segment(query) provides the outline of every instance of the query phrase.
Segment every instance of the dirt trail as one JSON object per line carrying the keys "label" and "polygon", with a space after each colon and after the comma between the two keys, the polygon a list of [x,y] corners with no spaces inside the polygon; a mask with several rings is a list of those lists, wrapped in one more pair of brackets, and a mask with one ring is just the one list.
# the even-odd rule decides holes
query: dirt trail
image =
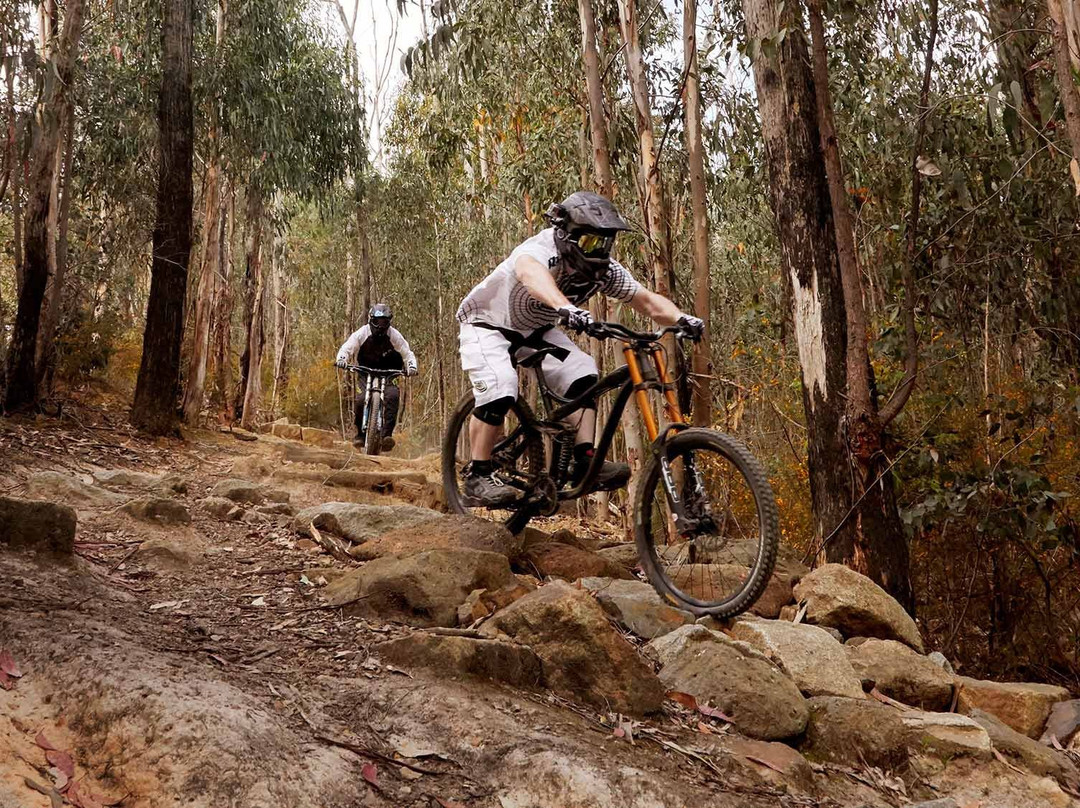
{"label": "dirt trail", "polygon": [[1040,795],[1031,776],[1003,763],[959,761],[900,780],[879,771],[817,765],[794,771],[756,754],[732,751],[733,732],[721,721],[693,719],[675,705],[649,720],[612,732],[622,718],[540,693],[398,669],[370,653],[373,646],[414,629],[355,617],[326,606],[321,589],[355,561],[333,557],[296,533],[288,515],[223,522],[197,504],[218,483],[231,477],[259,481],[286,492],[295,509],[331,501],[439,507],[436,460],[364,459],[346,450],[313,449],[267,436],[250,443],[222,433],[198,432],[180,441],[147,441],[108,423],[102,413],[81,412],[79,421],[0,421],[0,494],[20,497],[33,474],[47,469],[83,476],[105,468],[179,474],[187,491],[170,495],[188,507],[192,523],[166,527],[134,520],[119,506],[80,505],[76,553],[71,561],[0,551],[0,650],[9,650],[24,674],[9,691],[0,690],[0,806],[50,806],[48,791],[57,776],[36,737],[71,755],[77,789],[66,792],[69,804],[252,806],[657,806],[900,806],[948,792],[969,806],[1059,806],[1061,792]]}

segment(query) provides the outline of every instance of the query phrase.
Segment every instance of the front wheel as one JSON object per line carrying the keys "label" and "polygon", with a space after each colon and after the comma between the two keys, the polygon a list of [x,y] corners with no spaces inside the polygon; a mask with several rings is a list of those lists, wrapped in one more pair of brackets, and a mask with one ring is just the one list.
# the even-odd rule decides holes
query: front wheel
{"label": "front wheel", "polygon": [[[511,533],[517,534],[525,527],[534,513],[532,507],[526,505],[499,509],[468,506],[462,492],[464,470],[472,456],[469,427],[475,404],[473,395],[468,392],[453,412],[447,425],[442,448],[442,475],[447,504],[452,512],[503,523]],[[492,453],[496,471],[504,483],[518,489],[524,498],[533,492],[543,476],[544,452],[543,440],[538,433],[521,425],[533,423],[532,413],[524,401],[516,400],[510,409]]]}
{"label": "front wheel", "polygon": [[374,456],[380,454],[382,443],[381,425],[382,401],[382,394],[377,390],[373,390],[367,403],[366,424],[366,434],[364,448],[365,454]]}
{"label": "front wheel", "polygon": [[648,464],[635,498],[635,538],[642,566],[656,591],[672,603],[697,615],[710,615],[722,620],[748,610],[762,594],[773,571],[779,544],[778,510],[762,465],[741,441],[722,433],[705,429],[685,429],[664,444]]}

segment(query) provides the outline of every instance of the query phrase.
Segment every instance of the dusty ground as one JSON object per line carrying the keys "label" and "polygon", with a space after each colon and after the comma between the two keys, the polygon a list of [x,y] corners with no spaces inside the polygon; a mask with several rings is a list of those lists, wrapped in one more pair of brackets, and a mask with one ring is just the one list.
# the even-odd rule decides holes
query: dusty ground
{"label": "dusty ground", "polygon": [[[17,496],[30,473],[47,469],[86,474],[102,467],[178,473],[187,483],[192,525],[171,528],[149,527],[114,509],[80,510],[76,557],[68,562],[0,552],[0,650],[8,650],[23,674],[10,691],[0,690],[0,808],[51,805],[50,786],[68,768],[77,785],[66,793],[70,804],[142,806],[487,806],[513,808],[532,806],[900,806],[949,792],[966,808],[1062,805],[1060,792],[1041,794],[1037,779],[999,763],[944,762],[930,770],[902,774],[819,767],[799,777],[780,774],[774,761],[724,749],[732,734],[721,721],[691,716],[673,703],[664,715],[615,735],[620,718],[540,694],[398,671],[369,653],[376,643],[408,629],[344,617],[322,605],[318,588],[346,565],[295,534],[288,520],[256,526],[216,521],[194,503],[223,477],[270,477],[298,507],[330,500],[395,503],[430,497],[422,485],[396,489],[392,495],[321,485],[333,468],[285,462],[286,442],[264,437],[250,443],[222,433],[194,432],[185,440],[146,441],[104,411],[82,409],[63,419],[0,420],[0,494]],[[370,461],[341,452],[347,469],[389,468],[424,472],[436,480],[435,459]],[[185,562],[136,553],[141,542],[161,536],[194,552]],[[288,479],[299,470],[312,479]]]}

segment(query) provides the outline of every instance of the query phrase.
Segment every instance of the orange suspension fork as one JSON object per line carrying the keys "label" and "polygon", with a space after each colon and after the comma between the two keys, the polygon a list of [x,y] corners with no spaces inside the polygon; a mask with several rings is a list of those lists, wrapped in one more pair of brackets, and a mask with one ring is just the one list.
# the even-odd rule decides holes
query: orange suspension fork
{"label": "orange suspension fork", "polygon": [[664,393],[666,401],[666,408],[669,421],[673,423],[683,423],[683,418],[676,394],[672,385],[670,384],[663,352],[658,349],[652,352],[652,356],[660,380],[664,387]]}
{"label": "orange suspension fork", "polygon": [[646,429],[650,443],[655,441],[659,433],[655,417],[646,391],[642,386],[643,378],[640,366],[635,352],[629,343],[623,343],[623,352],[632,382],[636,388],[635,392],[639,411],[645,423]]}

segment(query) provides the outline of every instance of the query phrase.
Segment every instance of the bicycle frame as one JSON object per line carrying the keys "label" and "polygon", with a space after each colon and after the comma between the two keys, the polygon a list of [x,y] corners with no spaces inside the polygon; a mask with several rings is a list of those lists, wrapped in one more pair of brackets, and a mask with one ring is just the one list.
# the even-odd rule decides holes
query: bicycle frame
{"label": "bicycle frame", "polygon": [[[564,419],[581,409],[585,403],[610,391],[618,391],[590,464],[582,480],[575,486],[558,492],[558,500],[572,500],[580,497],[593,486],[606,459],[626,406],[632,395],[636,395],[638,405],[651,444],[656,444],[661,435],[648,395],[649,390],[660,390],[664,393],[666,414],[671,424],[664,436],[673,428],[679,428],[685,423],[666,369],[663,352],[657,344],[634,344],[623,341],[623,352],[626,364],[603,377],[590,387],[572,399],[564,398],[550,391],[539,363],[533,367],[545,402],[548,419],[538,419],[532,424],[520,424],[499,443],[510,446],[524,430],[549,429],[554,431],[565,428]],[[666,459],[661,459],[666,482],[670,482]],[[670,494],[675,494],[675,505],[680,504],[672,483],[668,486]],[[560,404],[553,410],[551,405],[553,401]]]}

